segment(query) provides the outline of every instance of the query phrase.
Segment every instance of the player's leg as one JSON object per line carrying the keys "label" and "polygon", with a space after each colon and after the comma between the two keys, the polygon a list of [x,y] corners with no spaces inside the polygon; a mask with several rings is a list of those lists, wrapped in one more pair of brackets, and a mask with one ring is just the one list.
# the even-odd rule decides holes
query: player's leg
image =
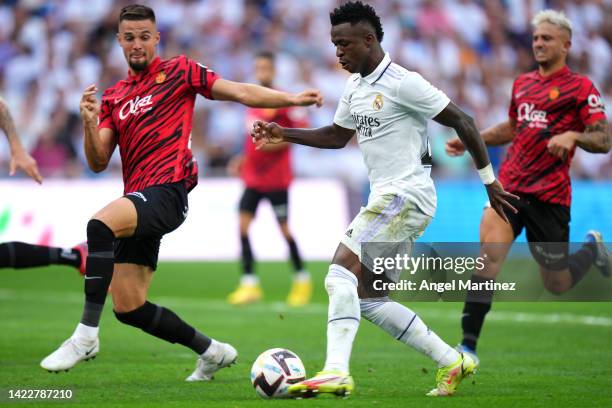
{"label": "player's leg", "polygon": [[573,254],[569,255],[569,231],[570,209],[564,206],[547,203],[531,198],[527,228],[527,236],[533,256],[540,265],[540,272],[545,288],[554,294],[562,294],[577,285],[590,269],[592,265],[599,261],[603,268],[599,268],[602,274],[606,275],[607,269],[608,254],[600,234],[593,231],[589,233],[583,246]]}
{"label": "player's leg", "polygon": [[292,396],[307,397],[312,397],[320,393],[330,393],[338,395],[347,395],[351,393],[354,387],[353,381],[349,374],[349,361],[353,344],[360,322],[360,311],[358,291],[358,282],[361,271],[361,266],[358,256],[344,244],[340,243],[334,256],[325,279],[325,287],[329,297],[327,335],[327,350],[324,368],[312,378],[289,386],[288,391]]}
{"label": "player's leg", "polygon": [[[236,350],[230,345],[213,340],[184,321],[171,310],[148,301],[147,294],[154,270],[152,266],[127,263],[120,263],[116,265],[112,282],[114,311],[116,318],[123,323],[140,329],[149,334],[171,343],[178,343],[193,350],[199,357],[197,370],[186,380],[191,381],[201,381],[210,380],[214,372],[233,363],[237,356]],[[122,242],[123,247],[120,251],[130,251],[132,260],[138,252],[142,263],[156,265],[156,254],[159,247],[159,240],[151,238],[137,241],[128,239]]]}
{"label": "player's leg", "polygon": [[263,295],[258,276],[254,272],[254,258],[248,233],[262,195],[255,190],[246,188],[240,200],[239,207],[239,230],[241,246],[241,259],[242,273],[238,288],[228,295],[228,301],[230,304],[239,305],[255,302],[261,299]]}
{"label": "player's leg", "polygon": [[81,320],[71,337],[59,348],[41,362],[41,366],[50,371],[68,370],[80,361],[85,360],[96,354],[99,347],[98,335],[99,323],[109,286],[112,279],[114,264],[114,247],[116,238],[132,235],[136,229],[137,219],[137,212],[134,203],[127,198],[123,197],[114,201],[95,214],[93,218],[87,223],[87,241],[89,252],[86,263],[85,288],[85,302]]}
{"label": "player's leg", "polygon": [[308,303],[312,295],[313,286],[311,280],[309,272],[304,268],[304,264],[296,242],[290,230],[288,221],[289,211],[288,190],[279,190],[267,193],[267,197],[271,204],[280,228],[282,234],[288,246],[290,257],[290,261],[294,271],[294,277],[291,289],[287,298],[287,303],[291,306],[302,306]]}
{"label": "player's leg", "polygon": [[[483,212],[480,228],[480,237],[481,247],[480,256],[485,259],[485,267],[481,270],[476,270],[471,278],[472,282],[478,283],[495,280],[515,238],[520,233],[522,226],[519,215],[507,212],[510,224],[506,223],[493,209],[487,206]],[[491,307],[493,294],[493,290],[468,290],[463,310],[461,322],[463,337],[457,350],[468,353],[479,363],[476,354],[477,345],[485,318]]]}
{"label": "player's leg", "polygon": [[31,244],[13,241],[0,244],[0,268],[12,268],[19,269],[36,267],[54,265],[65,265],[72,266],[79,269],[82,262],[82,252],[79,247],[69,248],[64,248],[49,246]]}

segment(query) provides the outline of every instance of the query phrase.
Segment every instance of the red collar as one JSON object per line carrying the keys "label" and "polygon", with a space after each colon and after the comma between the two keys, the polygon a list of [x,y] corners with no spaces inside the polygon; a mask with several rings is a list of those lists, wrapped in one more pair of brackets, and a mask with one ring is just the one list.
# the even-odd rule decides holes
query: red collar
{"label": "red collar", "polygon": [[144,76],[150,72],[154,72],[156,68],[160,65],[161,61],[161,58],[157,55],[145,69],[134,74],[132,74],[131,70],[128,69],[128,80],[135,82],[140,81]]}
{"label": "red collar", "polygon": [[537,71],[536,69],[536,74],[539,79],[542,80],[546,81],[562,76],[571,72],[568,66],[564,64],[563,68],[560,69],[552,74],[545,77],[541,75],[541,74],[538,69]]}

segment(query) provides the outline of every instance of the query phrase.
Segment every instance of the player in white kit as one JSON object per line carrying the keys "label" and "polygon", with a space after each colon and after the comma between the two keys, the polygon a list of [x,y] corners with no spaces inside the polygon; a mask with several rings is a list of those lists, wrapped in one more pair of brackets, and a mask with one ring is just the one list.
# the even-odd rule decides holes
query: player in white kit
{"label": "player in white kit", "polygon": [[[368,202],[351,223],[336,251],[325,280],[329,298],[327,341],[327,357],[324,369],[312,378],[288,387],[293,396],[310,397],[322,392],[345,396],[353,391],[354,384],[349,372],[349,360],[353,341],[362,316],[377,325],[398,340],[425,354],[437,363],[436,387],[427,395],[440,396],[453,394],[461,380],[474,371],[475,363],[468,355],[460,354],[431,331],[413,311],[387,297],[388,291],[382,297],[369,286],[371,272],[361,264],[362,244],[372,242],[413,242],[422,234],[434,215],[436,206],[436,192],[430,175],[429,148],[426,131],[428,119],[432,119],[455,130],[471,154],[485,185],[492,207],[504,218],[502,206],[511,207],[505,199],[511,197],[495,179],[485,146],[472,119],[453,104],[445,94],[433,86],[420,75],[393,63],[380,45],[383,35],[381,23],[373,8],[358,1],[345,3],[331,13],[331,39],[342,67],[353,74],[348,79],[332,125],[316,129],[297,129],[283,128],[274,123],[256,122],[252,133],[255,144],[262,146],[268,143],[290,142],[321,148],[342,148],[356,134],[368,170],[371,190]],[[392,282],[399,276],[387,276]]]}

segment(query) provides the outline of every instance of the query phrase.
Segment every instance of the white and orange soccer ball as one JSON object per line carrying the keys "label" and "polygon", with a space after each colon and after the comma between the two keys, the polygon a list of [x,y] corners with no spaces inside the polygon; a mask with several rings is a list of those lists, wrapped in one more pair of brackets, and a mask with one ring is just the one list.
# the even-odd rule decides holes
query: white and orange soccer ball
{"label": "white and orange soccer ball", "polygon": [[281,348],[274,348],[264,352],[258,356],[253,365],[251,371],[251,381],[257,393],[262,397],[267,399],[272,398],[289,398],[287,391],[289,385],[302,381],[306,378],[306,373],[302,362],[295,352]]}

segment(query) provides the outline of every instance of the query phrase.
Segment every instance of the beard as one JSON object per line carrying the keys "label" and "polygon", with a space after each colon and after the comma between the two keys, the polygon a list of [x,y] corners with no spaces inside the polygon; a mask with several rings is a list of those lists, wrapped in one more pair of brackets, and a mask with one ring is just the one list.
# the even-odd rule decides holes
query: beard
{"label": "beard", "polygon": [[142,62],[133,62],[129,60],[128,59],[128,63],[133,72],[138,72],[145,70],[149,64],[146,60]]}

